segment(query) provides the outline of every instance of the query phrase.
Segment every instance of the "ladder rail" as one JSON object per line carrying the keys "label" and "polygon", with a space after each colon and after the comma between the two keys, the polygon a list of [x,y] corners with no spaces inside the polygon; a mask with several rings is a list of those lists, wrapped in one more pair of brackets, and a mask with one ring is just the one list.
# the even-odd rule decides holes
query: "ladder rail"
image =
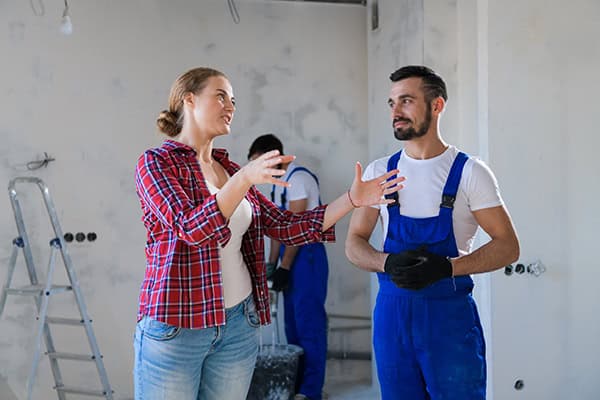
{"label": "ladder rail", "polygon": [[2,289],[2,293],[0,295],[0,317],[2,316],[8,295],[8,291],[10,287],[15,267],[18,254],[18,247],[13,240],[13,247],[10,258],[9,263],[9,267],[7,273],[7,277],[4,285]]}
{"label": "ladder rail", "polygon": [[35,344],[35,351],[31,366],[27,384],[27,398],[31,399],[33,388],[42,351],[42,337],[46,334],[47,330],[46,316],[48,310],[49,300],[51,293],[52,279],[55,267],[56,255],[56,247],[52,245],[47,271],[47,275],[45,287],[41,295],[42,299],[40,308],[37,319],[38,319],[38,327]]}
{"label": "ladder rail", "polygon": [[[81,291],[78,278],[73,266],[72,260],[67,248],[56,210],[48,188],[42,179],[35,177],[15,177],[9,181],[8,189],[11,202],[19,235],[23,242],[23,251],[30,280],[32,284],[38,284],[38,279],[35,268],[29,240],[25,226],[22,210],[18,199],[17,184],[24,183],[35,184],[41,192],[44,202],[55,236],[51,243],[55,242],[60,251],[75,298],[89,345],[92,352],[103,390],[107,400],[113,400],[113,393],[91,323],[91,319],[88,314],[84,298]],[[52,337],[44,315],[43,331],[48,352],[55,352]],[[58,366],[57,360],[50,358],[52,369],[57,387],[63,385]],[[42,306],[41,298],[36,296],[36,305],[39,313]],[[64,392],[57,390],[60,400],[64,400]]]}
{"label": "ladder rail", "polygon": [[[35,178],[19,177],[21,178],[15,178],[10,181],[8,188],[12,207],[19,236],[23,242],[24,248],[31,249],[28,235],[25,227],[22,210],[18,199],[18,195],[15,186],[17,182],[31,182],[31,179],[39,179]],[[30,251],[25,251],[23,252],[28,273],[32,285],[39,284],[33,259],[32,252]],[[39,308],[39,301],[38,306]]]}

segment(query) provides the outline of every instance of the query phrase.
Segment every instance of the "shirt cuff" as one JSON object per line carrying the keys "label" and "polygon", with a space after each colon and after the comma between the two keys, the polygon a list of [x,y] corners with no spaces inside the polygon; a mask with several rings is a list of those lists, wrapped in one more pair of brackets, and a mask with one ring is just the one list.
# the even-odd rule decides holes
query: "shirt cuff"
{"label": "shirt cuff", "polygon": [[214,233],[215,238],[221,247],[223,247],[228,243],[231,238],[231,231],[228,226],[228,220],[224,216],[218,207],[216,199],[216,193],[208,197],[204,208],[209,225]]}
{"label": "shirt cuff", "polygon": [[335,242],[336,240],[335,228],[335,224],[333,225],[325,231],[322,231],[323,227],[324,220],[324,216],[327,205],[323,205],[314,209],[315,215],[315,219],[319,221],[319,223],[315,225],[314,229],[314,233],[318,238],[318,242]]}

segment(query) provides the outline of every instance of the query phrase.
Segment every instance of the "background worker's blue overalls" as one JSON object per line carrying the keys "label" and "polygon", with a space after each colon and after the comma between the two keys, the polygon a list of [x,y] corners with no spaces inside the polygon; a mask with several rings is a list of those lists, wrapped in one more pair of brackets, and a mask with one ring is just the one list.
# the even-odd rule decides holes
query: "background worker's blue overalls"
{"label": "background worker's blue overalls", "polygon": [[[284,291],[284,310],[286,338],[288,343],[298,345],[303,349],[304,353],[300,359],[296,391],[303,394],[312,400],[321,400],[325,376],[327,344],[327,318],[325,308],[325,303],[327,292],[328,270],[328,262],[325,247],[321,242],[300,246],[292,264],[291,269],[289,288]],[[318,186],[318,179],[314,174],[304,167],[295,167],[286,178],[286,183],[294,173],[301,171],[307,172],[314,178]],[[280,201],[281,208],[285,210],[286,202],[287,188],[283,188]],[[274,186],[270,198],[275,202]],[[281,246],[280,259],[283,255],[284,246]]]}
{"label": "background worker's blue overalls", "polygon": [[[485,344],[475,303],[471,296],[473,282],[469,275],[444,279],[420,290],[397,288],[387,273],[378,273],[380,287],[374,312],[374,333],[373,337],[377,368],[383,400],[476,400],[485,399],[486,382]],[[444,188],[438,216],[426,218],[412,218],[400,215],[401,203],[388,204],[389,219],[387,235],[384,246],[384,253],[396,253],[425,246],[430,252],[445,256],[454,257],[458,256],[452,221],[453,206],[467,155],[460,152],[454,161]],[[388,171],[396,169],[401,151],[389,158]]]}

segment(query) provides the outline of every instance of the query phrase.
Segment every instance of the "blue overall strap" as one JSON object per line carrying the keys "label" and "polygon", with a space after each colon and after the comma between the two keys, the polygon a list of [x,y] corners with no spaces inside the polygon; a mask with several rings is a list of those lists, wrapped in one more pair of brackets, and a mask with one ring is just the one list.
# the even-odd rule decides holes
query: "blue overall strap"
{"label": "blue overall strap", "polygon": [[[396,169],[401,155],[402,149],[400,151],[394,154],[389,158],[387,166],[387,172]],[[395,192],[385,195],[385,199],[392,199],[395,201],[387,205],[388,209],[395,207],[399,207],[399,202],[398,193],[396,190]],[[393,175],[386,180],[389,181],[395,179],[398,175]]]}
{"label": "blue overall strap", "polygon": [[[294,173],[299,171],[303,171],[311,175],[316,182],[319,188],[319,182],[317,176],[305,167],[296,167],[290,172],[285,181],[288,182]],[[285,210],[285,204],[287,200],[287,187],[284,187],[280,197],[281,203],[281,208]],[[273,184],[271,194],[271,201],[275,203],[275,186]],[[321,200],[319,195],[319,205],[323,205],[322,204]]]}
{"label": "blue overall strap", "polygon": [[459,152],[456,157],[454,161],[445,184],[443,191],[442,197],[442,201],[439,208],[453,209],[453,208],[462,174],[463,168],[465,164],[468,159],[468,155],[462,152]]}

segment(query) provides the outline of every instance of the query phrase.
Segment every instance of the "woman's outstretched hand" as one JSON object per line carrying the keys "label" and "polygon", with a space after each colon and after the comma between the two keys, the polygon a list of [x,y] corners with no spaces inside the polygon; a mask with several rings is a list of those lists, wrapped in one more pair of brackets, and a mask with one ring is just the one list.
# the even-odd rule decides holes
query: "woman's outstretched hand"
{"label": "woman's outstretched hand", "polygon": [[290,155],[281,155],[277,149],[263,154],[247,164],[240,170],[245,180],[249,185],[266,184],[272,184],[289,187],[289,183],[277,178],[284,175],[286,171],[284,169],[280,169],[280,165],[284,163],[288,163],[294,160],[296,156]]}
{"label": "woman's outstretched hand", "polygon": [[373,179],[366,181],[362,181],[362,165],[357,161],[355,168],[355,177],[348,193],[351,202],[354,207],[359,207],[393,203],[394,200],[385,198],[384,196],[401,190],[403,187],[402,183],[406,178],[402,176],[397,176],[393,179],[388,179],[400,173],[398,169],[393,170]]}

